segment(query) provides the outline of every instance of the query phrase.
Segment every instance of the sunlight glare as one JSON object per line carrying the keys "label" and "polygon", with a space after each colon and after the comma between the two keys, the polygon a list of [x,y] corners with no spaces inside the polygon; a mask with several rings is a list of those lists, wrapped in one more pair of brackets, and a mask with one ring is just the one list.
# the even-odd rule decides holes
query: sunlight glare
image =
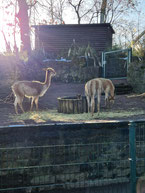
{"label": "sunlight glare", "polygon": [[5,45],[4,38],[2,32],[4,24],[3,23],[3,14],[4,13],[0,12],[0,43],[1,41],[0,46],[0,52],[5,51]]}
{"label": "sunlight glare", "polygon": [[[12,7],[10,7],[5,10],[4,8],[5,7],[1,8],[0,15],[0,52],[5,52],[6,50],[6,41],[8,45],[10,45],[11,50],[13,51],[14,43],[14,12]],[[18,48],[20,45],[20,39],[17,27],[16,30],[16,41]]]}

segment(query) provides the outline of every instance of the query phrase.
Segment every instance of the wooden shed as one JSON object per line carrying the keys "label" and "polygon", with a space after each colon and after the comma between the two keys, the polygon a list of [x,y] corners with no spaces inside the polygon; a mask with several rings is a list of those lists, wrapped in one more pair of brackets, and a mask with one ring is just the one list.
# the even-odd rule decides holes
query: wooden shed
{"label": "wooden shed", "polygon": [[112,47],[112,37],[114,33],[114,31],[112,27],[109,23],[105,23],[101,24],[75,24],[55,25],[37,25],[33,26],[35,29],[35,48],[38,49],[42,49],[46,51],[44,52],[51,53],[58,53],[63,50],[68,50],[71,46],[74,40],[77,44],[79,46],[83,46],[90,44],[90,46],[96,49],[96,51],[102,52],[108,48]]}

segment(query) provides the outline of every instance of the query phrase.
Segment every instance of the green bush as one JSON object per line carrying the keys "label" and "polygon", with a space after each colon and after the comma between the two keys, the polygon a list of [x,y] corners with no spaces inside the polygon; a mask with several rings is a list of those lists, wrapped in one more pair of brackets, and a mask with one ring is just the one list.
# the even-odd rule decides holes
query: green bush
{"label": "green bush", "polygon": [[143,62],[133,62],[129,64],[128,71],[128,81],[132,86],[134,91],[138,93],[142,93],[145,92],[145,61],[141,61]]}
{"label": "green bush", "polygon": [[82,67],[71,64],[61,64],[61,67],[59,64],[58,66],[52,65],[56,70],[57,74],[55,75],[57,76],[53,78],[58,82],[63,82],[68,83],[72,82],[79,83],[84,83],[89,80],[93,78],[95,78],[99,76],[99,67],[93,67],[95,66],[87,67],[83,67],[82,69]]}
{"label": "green bush", "polygon": [[98,65],[100,63],[100,59],[98,55],[98,54],[94,48],[89,45],[91,44],[89,44],[86,46],[79,46],[74,42],[76,41],[74,41],[68,51],[68,55],[69,59],[71,59],[73,64],[76,64],[74,65],[82,67],[87,66],[91,66],[93,65],[94,67]]}

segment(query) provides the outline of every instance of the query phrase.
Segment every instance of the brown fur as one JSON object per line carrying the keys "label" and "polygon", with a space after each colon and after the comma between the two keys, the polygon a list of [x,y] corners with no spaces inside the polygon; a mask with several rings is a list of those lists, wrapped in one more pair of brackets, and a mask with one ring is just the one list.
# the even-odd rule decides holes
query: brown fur
{"label": "brown fur", "polygon": [[95,96],[97,95],[98,104],[97,105],[98,115],[100,111],[100,107],[101,93],[104,92],[105,94],[105,106],[107,106],[108,102],[109,104],[112,99],[114,102],[114,91],[115,89],[113,84],[111,80],[103,78],[95,78],[97,79],[93,79],[89,81],[85,84],[85,94],[87,99],[88,107],[88,112],[90,112],[90,107],[91,109],[92,116],[94,114],[95,106]]}
{"label": "brown fur", "polygon": [[46,68],[48,69],[43,69],[46,71],[45,82],[33,81],[19,81],[15,82],[12,86],[12,90],[14,94],[15,98],[14,105],[16,113],[18,113],[17,105],[19,105],[19,106],[24,113],[24,110],[22,104],[24,97],[31,98],[32,98],[31,102],[31,106],[30,110],[34,109],[33,108],[33,104],[35,101],[36,108],[38,111],[38,103],[39,97],[43,96],[48,89],[51,83],[51,77],[54,76],[55,76],[56,72],[51,68]]}

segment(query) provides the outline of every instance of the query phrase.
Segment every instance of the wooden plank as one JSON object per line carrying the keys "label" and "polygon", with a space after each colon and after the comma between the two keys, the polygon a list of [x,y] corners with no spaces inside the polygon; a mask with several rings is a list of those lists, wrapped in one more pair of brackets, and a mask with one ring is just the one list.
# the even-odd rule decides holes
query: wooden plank
{"label": "wooden plank", "polygon": [[86,97],[83,96],[82,99],[83,112],[87,113],[88,111],[88,107]]}
{"label": "wooden plank", "polygon": [[65,100],[65,110],[66,108],[65,113],[69,113],[68,114],[70,113],[69,108],[69,106],[70,100]]}
{"label": "wooden plank", "polygon": [[78,102],[78,113],[82,113],[82,99],[79,99]]}
{"label": "wooden plank", "polygon": [[78,112],[78,100],[74,100],[74,113],[77,114]]}
{"label": "wooden plank", "polygon": [[73,104],[73,100],[70,100],[69,103],[68,110],[69,108],[69,113],[73,113],[72,114],[74,113]]}

